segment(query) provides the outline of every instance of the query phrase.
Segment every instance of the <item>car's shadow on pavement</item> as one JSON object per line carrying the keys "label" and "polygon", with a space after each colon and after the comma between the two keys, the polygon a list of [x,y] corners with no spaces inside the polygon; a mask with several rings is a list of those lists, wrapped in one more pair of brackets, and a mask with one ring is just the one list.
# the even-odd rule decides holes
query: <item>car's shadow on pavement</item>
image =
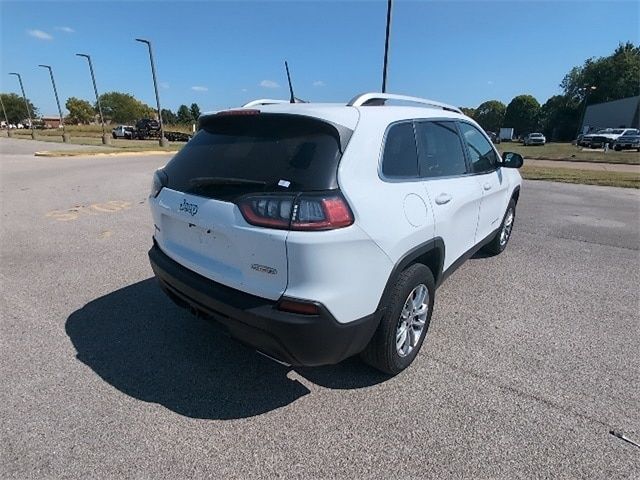
{"label": "car's shadow on pavement", "polygon": [[[77,358],[89,367],[108,383],[128,395],[141,400],[160,404],[179,414],[195,418],[226,419],[250,417],[287,405],[310,392],[301,382],[287,377],[292,368],[280,365],[239,344],[225,335],[224,331],[207,321],[195,317],[174,305],[160,289],[155,280],[151,278],[118,290],[92,301],[69,316],[66,323],[66,331],[77,351]],[[384,381],[386,377],[354,359],[329,367],[294,369],[311,382],[330,388],[361,388]]]}

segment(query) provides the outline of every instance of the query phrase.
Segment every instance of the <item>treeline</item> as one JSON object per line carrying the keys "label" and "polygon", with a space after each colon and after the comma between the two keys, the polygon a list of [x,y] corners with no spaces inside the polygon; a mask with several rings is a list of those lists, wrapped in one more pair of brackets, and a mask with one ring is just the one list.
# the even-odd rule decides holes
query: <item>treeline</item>
{"label": "treeline", "polygon": [[[100,96],[100,103],[105,120],[117,123],[133,123],[140,118],[157,118],[156,110],[128,94],[117,92],[110,92]],[[86,124],[94,120],[98,112],[97,103],[93,105],[87,101],[72,97],[64,104],[69,112],[66,122],[76,124]],[[196,122],[200,114],[200,107],[194,102],[190,107],[181,104],[176,114],[169,109],[161,109],[163,122],[167,124],[183,124],[188,125]]]}
{"label": "treeline", "polygon": [[576,134],[585,104],[595,104],[640,95],[640,47],[628,42],[619,45],[611,55],[604,57],[587,59],[582,66],[574,67],[565,76],[560,84],[564,93],[550,97],[542,106],[532,95],[518,95],[507,105],[497,100],[486,101],[476,108],[463,108],[464,113],[477,121],[485,130],[496,132],[502,127],[514,128],[517,135],[540,130],[547,138],[562,141],[572,140]]}
{"label": "treeline", "polygon": [[[131,124],[142,118],[157,118],[156,110],[127,93],[115,92],[109,92],[99,96],[100,104],[105,121],[122,124]],[[69,113],[65,118],[65,124],[88,124],[99,120],[99,112],[97,103],[92,103],[88,101],[71,96],[66,102],[65,106]],[[200,107],[194,102],[190,107],[181,104],[176,114],[169,109],[161,109],[163,120],[166,124],[182,124],[189,125],[196,122],[200,114]],[[0,95],[9,123],[17,125],[27,119],[25,104],[23,98],[14,93]],[[28,100],[29,107],[32,118],[38,118],[38,109]]]}

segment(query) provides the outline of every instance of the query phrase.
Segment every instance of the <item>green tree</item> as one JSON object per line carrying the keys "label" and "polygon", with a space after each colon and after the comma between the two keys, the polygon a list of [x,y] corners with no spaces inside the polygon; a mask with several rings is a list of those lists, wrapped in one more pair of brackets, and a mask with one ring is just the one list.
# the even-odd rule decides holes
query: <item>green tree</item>
{"label": "green tree", "polygon": [[178,123],[176,114],[169,109],[162,109],[161,112],[162,118],[164,123],[169,125]]}
{"label": "green tree", "polygon": [[468,107],[460,107],[460,110],[467,116],[471,118],[474,118],[475,113],[476,109]]}
{"label": "green tree", "polygon": [[199,107],[196,103],[192,103],[190,107],[190,111],[193,121],[196,122],[200,116],[201,112]]}
{"label": "green tree", "polygon": [[580,110],[580,102],[565,95],[557,95],[548,99],[546,103],[541,107],[540,114],[540,122],[543,132],[548,139],[565,141],[574,139],[578,126]]}
{"label": "green tree", "polygon": [[65,122],[72,124],[88,124],[95,118],[96,112],[90,102],[74,97],[70,97],[65,104],[65,106],[69,112],[69,114],[66,118]]}
{"label": "green tree", "polygon": [[512,99],[506,109],[505,115],[503,123],[505,127],[514,128],[516,135],[520,135],[534,131],[538,128],[539,123],[540,105],[538,101],[531,95],[519,95]]}
{"label": "green tree", "polygon": [[473,117],[480,125],[486,131],[498,132],[503,122],[505,115],[506,107],[502,102],[495,100],[491,100],[483,103],[475,109],[474,115]]}
{"label": "green tree", "polygon": [[183,104],[178,108],[177,115],[177,119],[178,123],[183,124],[190,124],[193,122],[193,118],[190,110],[187,106]]}
{"label": "green tree", "polygon": [[154,111],[151,107],[138,100],[129,94],[118,92],[109,92],[100,96],[100,101],[104,117],[116,123],[132,123],[142,118],[155,118]]}
{"label": "green tree", "polygon": [[598,103],[634,96],[640,95],[640,46],[636,46],[630,42],[619,45],[610,56],[604,57],[587,59],[582,66],[575,67],[565,76],[560,85],[565,95],[573,100],[582,101],[584,96],[583,86],[593,86],[597,88],[589,94],[589,104]]}
{"label": "green tree", "polygon": [[[0,96],[4,105],[8,119],[10,124],[16,124],[21,123],[28,118],[23,97],[20,96],[14,93],[0,93]],[[38,109],[33,105],[31,101],[27,99],[32,118],[38,117]],[[3,114],[0,109],[1,120],[4,121],[5,119]]]}

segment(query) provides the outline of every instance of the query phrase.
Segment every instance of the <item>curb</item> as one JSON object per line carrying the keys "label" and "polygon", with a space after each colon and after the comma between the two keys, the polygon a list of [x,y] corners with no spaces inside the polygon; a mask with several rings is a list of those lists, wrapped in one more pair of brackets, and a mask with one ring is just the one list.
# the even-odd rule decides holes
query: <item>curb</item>
{"label": "curb", "polygon": [[144,151],[107,152],[93,152],[90,150],[83,151],[80,150],[76,151],[43,151],[35,152],[33,156],[40,157],[71,157],[80,156],[107,157],[130,156],[135,155],[142,156],[174,154],[178,151],[164,151],[160,150]]}

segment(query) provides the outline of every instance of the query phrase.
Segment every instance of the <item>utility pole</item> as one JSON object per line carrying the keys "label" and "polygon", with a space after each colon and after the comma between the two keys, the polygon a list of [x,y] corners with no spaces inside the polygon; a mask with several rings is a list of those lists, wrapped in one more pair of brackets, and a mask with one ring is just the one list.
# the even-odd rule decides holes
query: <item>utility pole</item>
{"label": "utility pole", "polygon": [[31,113],[25,93],[21,76],[19,73],[12,72],[8,74],[11,75],[17,76],[19,82],[27,113],[29,121],[29,125],[31,129],[31,133],[32,139],[36,140],[35,132],[33,127],[33,123],[31,115]]}
{"label": "utility pole", "polygon": [[49,71],[50,76],[56,101],[59,114],[60,122],[63,132],[62,137],[64,143],[68,143],[69,139],[69,135],[66,132],[65,126],[58,95],[51,66],[41,64],[40,67],[47,68]]}
{"label": "utility pole", "polygon": [[392,13],[392,0],[388,0],[387,6],[386,29],[385,42],[384,57],[383,70],[382,89],[382,93],[386,93],[387,79],[388,57],[389,46],[390,36],[390,32]]}
{"label": "utility pole", "polygon": [[103,116],[99,97],[95,79],[94,72],[92,65],[91,57],[89,55],[77,53],[76,56],[83,57],[87,59],[89,64],[90,72],[93,84],[94,91],[99,112],[102,128],[102,143],[106,145],[111,144],[111,137],[106,134],[105,125]]}
{"label": "utility pole", "polygon": [[161,112],[160,102],[155,69],[154,58],[153,56],[151,42],[144,39],[136,38],[135,40],[142,43],[146,44],[148,48],[150,60],[151,68],[156,100],[157,108],[158,119],[160,128],[160,137],[159,144],[162,148],[168,146],[168,141],[164,135],[164,129],[162,117]]}
{"label": "utility pole", "polygon": [[0,105],[1,105],[5,120],[7,129],[7,136],[12,138],[12,134],[7,114],[4,105],[1,94],[0,95]]}

